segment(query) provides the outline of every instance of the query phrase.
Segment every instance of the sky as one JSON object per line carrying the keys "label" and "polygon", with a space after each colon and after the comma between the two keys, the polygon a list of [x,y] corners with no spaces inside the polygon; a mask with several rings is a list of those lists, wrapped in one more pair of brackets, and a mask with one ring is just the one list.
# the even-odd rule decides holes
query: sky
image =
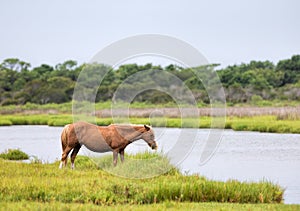
{"label": "sky", "polygon": [[107,46],[119,40],[132,36],[146,34],[159,34],[174,37],[190,44],[203,54],[210,63],[218,63],[223,66],[246,63],[252,60],[258,60],[262,61],[269,60],[276,63],[280,60],[289,58],[293,55],[300,54],[300,0],[212,0],[208,1],[196,0],[115,0],[106,1],[100,0],[0,0],[0,61],[9,58],[16,58],[30,63],[34,66],[45,64],[55,65],[70,59],[78,61],[78,63],[89,62],[93,56]]}

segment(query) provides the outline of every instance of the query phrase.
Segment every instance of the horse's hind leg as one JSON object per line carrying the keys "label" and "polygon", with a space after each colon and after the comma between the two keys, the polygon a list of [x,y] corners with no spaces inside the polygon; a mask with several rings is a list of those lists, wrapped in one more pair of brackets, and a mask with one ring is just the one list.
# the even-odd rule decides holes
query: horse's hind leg
{"label": "horse's hind leg", "polygon": [[58,168],[63,168],[61,167],[66,166],[67,162],[67,159],[68,155],[72,149],[71,147],[67,146],[66,147],[63,151],[61,161],[60,167]]}
{"label": "horse's hind leg", "polygon": [[71,155],[71,168],[74,169],[75,167],[74,163],[76,156],[79,151],[81,147],[80,143],[79,145],[78,143],[74,148]]}
{"label": "horse's hind leg", "polygon": [[[63,158],[64,153],[63,155],[62,153],[62,157],[59,168],[61,169],[64,165]],[[63,154],[66,148],[66,144],[62,142],[62,150]]]}
{"label": "horse's hind leg", "polygon": [[[68,146],[68,136],[67,132],[68,132],[69,125],[66,125],[63,129],[62,134],[61,132],[61,137],[62,153],[63,151],[61,161],[59,168],[61,168],[66,165],[67,159],[66,161],[69,152],[68,151],[66,157],[65,155],[66,149]],[[71,150],[70,148],[69,150]]]}

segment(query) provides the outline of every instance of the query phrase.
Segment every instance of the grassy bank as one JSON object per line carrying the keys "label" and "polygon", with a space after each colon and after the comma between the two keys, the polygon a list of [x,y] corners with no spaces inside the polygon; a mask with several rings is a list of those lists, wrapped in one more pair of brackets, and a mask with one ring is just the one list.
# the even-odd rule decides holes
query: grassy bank
{"label": "grassy bank", "polygon": [[[242,117],[232,116],[226,118],[225,128],[240,131],[257,131],[261,132],[284,133],[300,133],[300,119],[284,118],[280,118],[277,116],[271,115],[273,116],[258,116]],[[11,125],[38,125],[61,126],[73,122],[73,118],[72,115],[68,114],[48,115],[44,114],[35,114],[31,115],[0,115],[0,126]],[[130,123],[135,124],[149,124],[155,127],[166,127],[189,128],[210,128],[211,124],[212,118],[207,116],[202,116],[200,119],[188,118],[183,119],[179,118],[169,118],[157,117],[152,119],[140,117],[134,117],[130,118]],[[112,123],[128,123],[128,120],[124,118],[113,119],[109,118],[96,118],[97,125],[108,125]]]}
{"label": "grassy bank", "polygon": [[[79,156],[76,162],[77,166],[75,171],[68,168],[61,170],[58,169],[58,162],[51,164],[42,164],[36,163],[28,164],[24,163],[7,161],[0,159],[0,173],[1,177],[0,190],[0,202],[10,204],[26,202],[36,203],[40,202],[57,204],[62,203],[90,204],[99,205],[121,205],[125,204],[130,205],[163,203],[176,202],[220,202],[224,203],[228,202],[233,203],[281,203],[283,199],[283,189],[277,185],[265,181],[261,182],[242,182],[231,180],[226,182],[212,181],[198,175],[182,175],[179,171],[175,169],[155,177],[144,179],[128,179],[114,176],[104,171],[99,169],[99,164],[106,166],[112,165],[111,155],[109,159],[102,159],[98,165],[85,157]],[[134,171],[138,172],[149,171],[149,165],[137,166],[129,162],[125,168],[120,165],[117,166],[118,171]],[[139,159],[148,159],[149,155],[146,154],[144,158],[143,154],[132,158]]]}

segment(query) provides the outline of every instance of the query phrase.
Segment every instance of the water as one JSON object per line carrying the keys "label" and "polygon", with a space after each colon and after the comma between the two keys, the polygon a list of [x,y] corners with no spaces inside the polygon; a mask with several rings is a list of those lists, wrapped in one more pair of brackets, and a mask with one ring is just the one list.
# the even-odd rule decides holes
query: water
{"label": "water", "polygon": [[[229,130],[224,130],[221,142],[214,154],[206,163],[200,165],[200,156],[210,131],[207,129],[175,129],[155,128],[156,137],[160,148],[165,153],[169,155],[178,155],[181,159],[173,159],[174,163],[178,165],[182,172],[189,174],[198,173],[210,179],[225,181],[229,179],[236,179],[242,181],[256,181],[267,180],[278,184],[286,189],[284,197],[286,203],[293,203],[300,204],[300,134],[276,134],[252,132],[240,132]],[[12,126],[8,127],[0,127],[0,152],[9,149],[14,149],[18,148],[29,155],[37,157],[44,162],[53,162],[60,159],[61,153],[60,134],[63,128],[59,127],[37,126]],[[144,151],[150,148],[142,141],[138,141],[126,147],[126,153],[134,153],[138,151]],[[79,154],[85,155],[89,153],[84,147]],[[181,150],[186,150],[184,154],[177,153]],[[181,143],[180,148],[176,145],[180,141]]]}

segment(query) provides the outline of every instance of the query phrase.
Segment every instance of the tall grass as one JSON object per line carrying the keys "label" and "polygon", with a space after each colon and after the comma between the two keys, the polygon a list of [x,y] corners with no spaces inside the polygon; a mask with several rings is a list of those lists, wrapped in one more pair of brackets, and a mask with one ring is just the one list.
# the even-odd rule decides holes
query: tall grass
{"label": "tall grass", "polygon": [[[198,175],[185,176],[176,171],[163,174],[159,176],[147,179],[128,179],[114,176],[102,170],[97,170],[97,165],[86,158],[82,157],[78,159],[76,171],[68,168],[61,170],[58,169],[58,163],[52,164],[30,164],[9,162],[0,159],[0,173],[1,177],[0,190],[0,202],[17,202],[21,201],[38,202],[86,203],[91,203],[99,205],[132,204],[144,204],[161,203],[170,201],[181,202],[220,202],[253,203],[280,203],[283,199],[283,189],[276,185],[266,181],[255,183],[249,183],[230,180],[232,181],[222,182],[212,181]],[[125,171],[142,171],[152,166],[132,166],[128,165],[122,169]]]}

